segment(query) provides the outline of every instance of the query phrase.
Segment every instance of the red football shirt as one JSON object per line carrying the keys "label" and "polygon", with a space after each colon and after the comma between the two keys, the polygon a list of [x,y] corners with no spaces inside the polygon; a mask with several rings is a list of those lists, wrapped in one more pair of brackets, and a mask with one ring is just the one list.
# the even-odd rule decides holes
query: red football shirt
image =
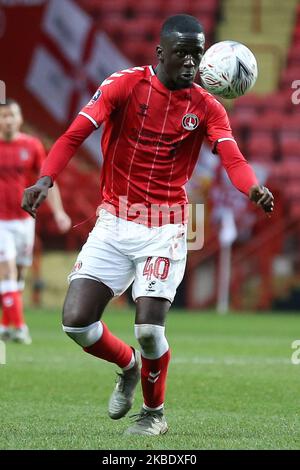
{"label": "red football shirt", "polygon": [[[48,175],[54,180],[86,137],[103,123],[102,150],[104,160],[101,175],[101,191],[102,205],[121,217],[141,221],[140,214],[145,216],[144,223],[157,225],[157,221],[149,220],[159,205],[158,212],[168,213],[180,213],[186,219],[184,212],[187,202],[187,196],[184,186],[191,176],[195,166],[204,137],[208,139],[213,149],[217,150],[226,169],[234,185],[247,194],[252,184],[256,184],[256,177],[237,147],[233,137],[225,108],[214,97],[195,83],[189,88],[171,91],[160,82],[150,65],[123,70],[113,74],[104,81],[88,104],[84,107],[66,132],[54,145],[41,171],[42,176]],[[172,220],[166,221],[159,220],[158,224],[175,222],[174,216]],[[171,207],[172,211],[162,209]]]}
{"label": "red football shirt", "polygon": [[45,151],[40,141],[36,138],[20,132],[17,137],[11,141],[0,140],[0,220],[6,220],[23,219],[30,216],[21,207],[21,203],[24,190],[32,173],[38,174],[45,156]]}
{"label": "red football shirt", "polygon": [[103,82],[89,104],[82,109],[80,113],[90,119],[97,128],[105,122],[102,140],[102,150],[104,158],[102,173],[102,193],[103,201],[111,204],[116,208],[120,206],[119,197],[127,198],[129,208],[133,204],[143,204],[149,207],[152,204],[172,206],[187,204],[187,198],[184,186],[193,172],[204,136],[207,136],[212,144],[219,138],[233,138],[226,113],[222,105],[211,95],[195,84],[190,88],[172,91],[166,88],[155,75],[151,66],[130,69],[113,74]]}

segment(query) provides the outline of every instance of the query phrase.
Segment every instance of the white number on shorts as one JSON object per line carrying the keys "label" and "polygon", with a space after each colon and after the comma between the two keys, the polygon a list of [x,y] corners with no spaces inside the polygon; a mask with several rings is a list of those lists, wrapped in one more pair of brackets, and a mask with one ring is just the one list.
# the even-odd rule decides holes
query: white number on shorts
{"label": "white number on shorts", "polygon": [[152,274],[155,278],[163,280],[167,278],[169,271],[170,261],[168,258],[162,257],[157,257],[154,262],[152,257],[148,257],[144,267],[143,274],[143,276],[147,276],[147,280],[151,280]]}

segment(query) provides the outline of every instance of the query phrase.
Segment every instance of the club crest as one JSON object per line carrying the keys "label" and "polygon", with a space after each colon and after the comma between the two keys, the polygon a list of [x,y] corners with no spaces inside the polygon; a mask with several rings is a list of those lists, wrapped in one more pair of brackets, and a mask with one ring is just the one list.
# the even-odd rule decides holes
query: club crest
{"label": "club crest", "polygon": [[189,114],[184,115],[184,116],[182,120],[182,125],[186,130],[191,131],[197,128],[199,124],[199,118],[194,114],[189,113]]}

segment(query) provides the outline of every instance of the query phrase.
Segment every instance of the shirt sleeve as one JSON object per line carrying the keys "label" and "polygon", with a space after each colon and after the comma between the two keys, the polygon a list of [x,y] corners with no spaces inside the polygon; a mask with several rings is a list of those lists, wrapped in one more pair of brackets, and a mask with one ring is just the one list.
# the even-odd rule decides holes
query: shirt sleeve
{"label": "shirt sleeve", "polygon": [[40,177],[47,176],[51,177],[52,181],[54,181],[70,160],[74,155],[76,151],[87,137],[92,133],[94,129],[90,121],[83,117],[78,115],[64,134],[55,142],[42,166],[40,173]]}
{"label": "shirt sleeve", "polygon": [[128,82],[122,73],[115,73],[104,81],[99,87],[89,102],[81,110],[79,114],[84,116],[91,121],[97,129],[103,122],[108,119],[112,112],[121,105],[127,98],[129,89]]}
{"label": "shirt sleeve", "polygon": [[222,104],[215,99],[216,98],[211,97],[208,103],[207,114],[206,132],[206,136],[211,145],[213,153],[216,153],[216,147],[219,142],[226,141],[231,141],[235,142],[232,132],[228,117],[225,109]]}
{"label": "shirt sleeve", "polygon": [[248,163],[240,151],[236,142],[228,141],[221,141],[217,146],[216,152],[217,152],[221,160],[221,162],[227,173],[232,183],[237,189],[243,193],[248,196],[250,188],[254,185],[259,185],[257,178],[253,169]]}
{"label": "shirt sleeve", "polygon": [[226,111],[222,104],[212,97],[208,103],[207,120],[207,127],[206,129],[207,137],[212,147],[213,153],[218,154],[222,164],[226,171],[233,185],[240,191],[246,195],[249,195],[249,191],[252,186],[258,184],[258,181],[254,171],[240,151],[238,146],[232,134],[232,131]]}

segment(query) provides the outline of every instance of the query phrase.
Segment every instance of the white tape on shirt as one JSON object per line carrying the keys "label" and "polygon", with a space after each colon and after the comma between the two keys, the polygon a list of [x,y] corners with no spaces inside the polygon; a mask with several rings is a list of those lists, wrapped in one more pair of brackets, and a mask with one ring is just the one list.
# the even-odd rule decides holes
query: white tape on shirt
{"label": "white tape on shirt", "polygon": [[216,154],[217,152],[217,145],[222,142],[225,141],[231,141],[235,143],[236,143],[235,139],[234,138],[224,137],[226,138],[221,138],[216,140],[213,146],[212,153]]}

